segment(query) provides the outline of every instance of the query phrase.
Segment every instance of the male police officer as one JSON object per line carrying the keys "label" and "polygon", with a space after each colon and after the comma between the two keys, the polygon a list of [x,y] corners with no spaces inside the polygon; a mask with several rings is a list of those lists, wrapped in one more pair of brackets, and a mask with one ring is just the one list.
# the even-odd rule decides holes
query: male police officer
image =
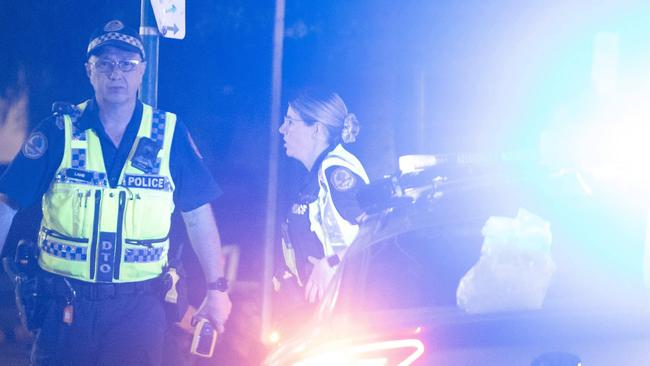
{"label": "male police officer", "polygon": [[206,296],[196,315],[210,319],[221,332],[232,308],[222,267],[219,233],[209,203],[221,193],[203,163],[186,128],[172,113],[156,110],[136,99],[146,66],[143,44],[138,33],[117,20],[107,23],[93,34],[87,48],[86,72],[94,91],[94,98],[75,106],[55,103],[53,116],[41,123],[27,139],[17,157],[0,180],[0,250],[17,209],[27,207],[42,198],[43,217],[38,239],[38,264],[43,270],[45,287],[42,291],[51,298],[35,342],[32,357],[32,364],[79,365],[160,365],[165,318],[159,282],[167,263],[170,217],[175,207],[180,208],[192,246],[201,262],[208,287]]}

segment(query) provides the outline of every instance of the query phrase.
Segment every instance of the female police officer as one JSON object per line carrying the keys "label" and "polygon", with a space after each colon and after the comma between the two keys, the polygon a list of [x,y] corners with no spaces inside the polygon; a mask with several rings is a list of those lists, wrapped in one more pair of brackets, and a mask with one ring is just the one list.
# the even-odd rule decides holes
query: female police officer
{"label": "female police officer", "polygon": [[349,113],[345,104],[338,94],[331,93],[320,96],[305,94],[290,102],[284,121],[279,130],[283,136],[286,155],[301,162],[308,171],[307,180],[292,205],[287,218],[283,249],[287,266],[304,290],[305,298],[311,303],[321,299],[338,263],[358,233],[357,218],[363,213],[356,201],[356,194],[360,187],[368,183],[366,172],[358,159],[344,148],[341,144],[354,142],[359,131],[358,121],[354,114]]}

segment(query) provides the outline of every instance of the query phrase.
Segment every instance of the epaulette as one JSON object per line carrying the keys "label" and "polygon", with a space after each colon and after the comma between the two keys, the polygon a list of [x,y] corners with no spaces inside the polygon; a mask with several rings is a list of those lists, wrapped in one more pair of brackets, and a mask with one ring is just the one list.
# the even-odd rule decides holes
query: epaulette
{"label": "epaulette", "polygon": [[54,102],[52,106],[52,113],[55,115],[62,115],[66,114],[72,116],[78,116],[81,112],[79,108],[75,105],[67,102]]}
{"label": "epaulette", "polygon": [[64,129],[64,115],[69,115],[75,127],[76,127],[78,117],[81,115],[82,111],[77,105],[66,102],[59,102],[61,101],[52,103],[52,115],[55,119],[56,125],[60,130]]}

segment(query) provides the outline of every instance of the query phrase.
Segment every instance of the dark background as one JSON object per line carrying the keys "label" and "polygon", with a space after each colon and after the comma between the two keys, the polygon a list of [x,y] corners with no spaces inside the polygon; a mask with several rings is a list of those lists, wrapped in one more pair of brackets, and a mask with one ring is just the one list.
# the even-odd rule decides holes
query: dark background
{"label": "dark background", "polygon": [[[337,1],[333,0],[287,1],[286,7],[281,109],[298,90],[310,86],[337,91],[362,123],[359,141],[350,148],[364,163],[372,180],[396,172],[399,155],[423,153],[472,153],[495,165],[504,152],[527,152],[523,160],[536,160],[541,132],[556,122],[558,110],[580,111],[580,102],[593,94],[591,80],[594,33],[601,31],[617,32],[621,38],[621,67],[634,82],[648,81],[650,9],[645,1],[526,1],[443,1],[409,0]],[[270,118],[272,44],[274,1],[267,0],[187,1],[185,40],[160,40],[158,108],[176,112],[187,124],[207,164],[225,193],[213,204],[224,244],[236,244],[241,248],[240,279],[260,282],[261,276],[269,147],[281,141],[269,141],[269,129],[281,125]],[[48,115],[52,101],[79,102],[93,96],[83,66],[87,44],[93,29],[116,17],[135,27],[140,25],[140,0],[3,1],[0,10],[0,96],[11,102],[21,88],[27,90],[30,128]],[[607,182],[594,186],[597,200],[577,201],[569,192],[551,193],[529,181],[507,192],[510,201],[519,195],[534,197],[536,212],[561,221],[555,227],[569,243],[594,248],[596,266],[605,264],[617,271],[638,260],[646,206],[626,205],[646,198],[624,196],[631,189],[611,189]],[[285,213],[287,200],[304,173],[301,165],[284,157],[281,147],[278,217]],[[37,227],[36,207],[21,213],[11,234],[14,240]],[[494,214],[516,215],[518,201]],[[482,198],[496,208],[501,198],[496,195]],[[591,225],[577,219],[591,213]],[[605,236],[591,228],[608,229]]]}

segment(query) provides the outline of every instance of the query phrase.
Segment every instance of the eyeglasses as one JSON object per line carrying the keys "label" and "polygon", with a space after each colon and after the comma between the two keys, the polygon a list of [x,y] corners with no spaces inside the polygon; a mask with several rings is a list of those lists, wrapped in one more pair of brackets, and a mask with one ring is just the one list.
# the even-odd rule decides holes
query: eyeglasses
{"label": "eyeglasses", "polygon": [[[285,116],[284,119],[284,123],[287,124],[292,124],[296,122],[302,122],[305,124],[310,124],[309,121],[298,119],[294,119],[287,116]],[[317,121],[310,121],[312,122],[311,124],[315,123]]]}
{"label": "eyeglasses", "polygon": [[133,59],[129,60],[117,60],[101,59],[101,58],[94,62],[89,62],[97,72],[104,73],[112,73],[116,66],[121,72],[130,72],[134,70],[139,64],[143,62],[142,60]]}

